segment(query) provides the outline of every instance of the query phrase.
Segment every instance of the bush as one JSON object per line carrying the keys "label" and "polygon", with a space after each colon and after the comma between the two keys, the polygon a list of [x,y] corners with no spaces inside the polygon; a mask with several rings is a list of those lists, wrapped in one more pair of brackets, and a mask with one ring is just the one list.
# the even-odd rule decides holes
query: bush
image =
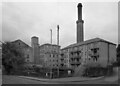
{"label": "bush", "polygon": [[98,67],[89,67],[87,68],[86,68],[83,74],[83,76],[90,77],[96,77],[103,76],[107,74],[107,69],[106,68]]}
{"label": "bush", "polygon": [[108,70],[107,66],[106,68],[102,67],[101,66],[100,64],[95,62],[89,61],[87,63],[82,66],[84,66],[84,70],[82,75],[88,77],[94,77],[105,76],[107,74]]}

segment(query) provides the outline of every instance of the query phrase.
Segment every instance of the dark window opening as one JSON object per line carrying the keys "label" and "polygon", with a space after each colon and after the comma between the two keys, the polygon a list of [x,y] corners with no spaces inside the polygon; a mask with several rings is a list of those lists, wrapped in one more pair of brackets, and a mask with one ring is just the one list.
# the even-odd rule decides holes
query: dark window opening
{"label": "dark window opening", "polygon": [[78,50],[77,55],[79,55],[79,51]]}
{"label": "dark window opening", "polygon": [[77,61],[79,61],[79,58],[77,58]]}
{"label": "dark window opening", "polygon": [[89,60],[91,59],[89,58],[88,58]]}
{"label": "dark window opening", "polygon": [[94,49],[94,53],[97,53],[97,51],[98,50]]}
{"label": "dark window opening", "polygon": [[73,55],[73,52],[70,53]]}
{"label": "dark window opening", "polygon": [[99,60],[98,59],[98,56],[94,56],[93,59],[95,61]]}
{"label": "dark window opening", "polygon": [[64,64],[61,64],[61,66],[64,66]]}
{"label": "dark window opening", "polygon": [[64,59],[61,59],[62,62]]}
{"label": "dark window opening", "polygon": [[29,59],[29,55],[27,55],[27,59]]}
{"label": "dark window opening", "polygon": [[61,56],[64,56],[64,54],[61,54]]}

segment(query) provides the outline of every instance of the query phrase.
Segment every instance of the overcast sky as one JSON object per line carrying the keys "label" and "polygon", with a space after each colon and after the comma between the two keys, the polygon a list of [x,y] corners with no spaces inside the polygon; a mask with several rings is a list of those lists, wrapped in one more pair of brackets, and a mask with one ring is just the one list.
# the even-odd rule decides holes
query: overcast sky
{"label": "overcast sky", "polygon": [[[32,36],[36,36],[39,37],[39,44],[41,45],[45,43],[50,43],[50,29],[54,30],[53,31],[53,43],[56,44],[57,42],[57,25],[61,26],[60,27],[60,43],[61,47],[64,47],[70,44],[76,43],[76,30],[77,12],[77,4],[80,2],[5,2],[1,4],[0,5],[2,8],[0,10],[2,10],[2,21],[0,21],[0,27],[2,24],[2,40],[5,41],[13,41],[19,39],[23,40],[26,43],[30,45],[31,39]],[[116,2],[84,2],[82,3],[83,7],[83,11],[84,29],[84,34],[85,38],[84,39],[86,40],[98,37],[109,41],[117,44],[118,42],[118,3]],[[1,14],[0,16],[1,18]]]}

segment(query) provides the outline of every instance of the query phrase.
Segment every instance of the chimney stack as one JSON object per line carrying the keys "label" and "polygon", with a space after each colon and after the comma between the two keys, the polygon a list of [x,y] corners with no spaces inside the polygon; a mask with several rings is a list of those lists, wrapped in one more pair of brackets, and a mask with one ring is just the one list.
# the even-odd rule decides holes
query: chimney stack
{"label": "chimney stack", "polygon": [[59,47],[59,25],[57,25],[57,44]]}
{"label": "chimney stack", "polygon": [[84,34],[83,25],[84,21],[82,19],[82,4],[80,2],[77,7],[78,7],[78,19],[76,23],[77,23],[77,43],[84,41]]}

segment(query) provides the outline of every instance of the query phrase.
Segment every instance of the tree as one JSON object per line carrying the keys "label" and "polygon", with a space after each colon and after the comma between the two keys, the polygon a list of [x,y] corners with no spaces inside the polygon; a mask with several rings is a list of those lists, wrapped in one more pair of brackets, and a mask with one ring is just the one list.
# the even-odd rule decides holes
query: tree
{"label": "tree", "polygon": [[119,67],[120,65],[120,44],[118,44],[117,51],[117,61]]}
{"label": "tree", "polygon": [[6,73],[9,74],[14,71],[22,68],[23,65],[25,61],[25,57],[24,59],[23,54],[21,51],[21,48],[20,48],[14,44],[10,42],[4,42],[6,43],[2,43],[2,64],[4,68]]}

